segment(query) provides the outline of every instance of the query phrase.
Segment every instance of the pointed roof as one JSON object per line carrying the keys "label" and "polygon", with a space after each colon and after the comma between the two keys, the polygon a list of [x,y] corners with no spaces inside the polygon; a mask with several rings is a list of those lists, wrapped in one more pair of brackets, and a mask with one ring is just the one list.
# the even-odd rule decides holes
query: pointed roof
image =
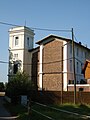
{"label": "pointed roof", "polygon": [[[59,39],[63,41],[64,40],[68,42],[69,41],[73,42],[72,41],[72,39],[59,36],[51,34],[42,39],[36,42],[36,44],[40,45],[41,44],[46,44],[52,41],[53,40],[55,40],[55,38]],[[89,49],[86,45],[85,47],[81,42],[75,42],[74,40],[74,43],[80,46],[85,48],[86,49],[90,50],[90,47]]]}
{"label": "pointed roof", "polygon": [[47,36],[41,40],[37,41],[36,44],[40,44],[39,45],[43,43],[47,43],[55,39],[56,38],[63,40],[70,41],[72,40],[67,38],[66,38],[54,35],[51,34]]}

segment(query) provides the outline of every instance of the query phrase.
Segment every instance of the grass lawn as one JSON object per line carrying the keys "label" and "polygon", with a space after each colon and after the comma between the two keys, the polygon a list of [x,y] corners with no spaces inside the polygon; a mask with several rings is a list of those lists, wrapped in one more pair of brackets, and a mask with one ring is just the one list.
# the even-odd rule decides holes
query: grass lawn
{"label": "grass lawn", "polygon": [[[27,112],[28,110],[24,107],[20,105],[13,105],[8,103],[4,105],[9,109],[10,112],[11,110],[12,115],[19,115],[19,116],[18,120],[49,120],[49,119],[45,117],[34,111],[35,110],[41,113],[50,117],[54,120],[89,120],[90,118],[82,118],[82,117],[78,115],[78,116],[67,113],[62,112],[54,110],[50,108],[40,106],[34,103],[32,105],[32,110],[30,116],[28,116],[28,112]],[[90,115],[90,106],[80,105],[65,104],[63,105],[58,105],[52,106],[50,107],[54,107],[56,108],[65,110],[78,113],[81,114]]]}

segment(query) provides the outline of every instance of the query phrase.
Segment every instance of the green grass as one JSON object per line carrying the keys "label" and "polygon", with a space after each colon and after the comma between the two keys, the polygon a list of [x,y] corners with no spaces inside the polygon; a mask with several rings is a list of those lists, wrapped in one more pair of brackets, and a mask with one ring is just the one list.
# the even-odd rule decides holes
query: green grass
{"label": "green grass", "polygon": [[76,104],[78,105],[70,104],[66,103],[68,104],[59,105],[53,106],[57,108],[66,110],[71,112],[75,112],[75,113],[89,115],[90,117],[90,105]]}
{"label": "green grass", "polygon": [[[70,114],[57,111],[50,108],[40,106],[33,103],[32,105],[32,109],[33,109],[41,113],[53,118],[55,120],[89,120],[90,118],[89,119],[85,118],[81,118],[80,116],[77,116]],[[26,108],[20,105],[13,105],[8,103],[4,105],[9,109],[7,110],[11,111],[12,115],[19,115],[19,116],[18,120],[48,120],[50,119],[46,118],[43,116],[39,114],[32,110],[30,114],[30,116],[28,116],[28,113]],[[69,104],[66,104],[62,105],[57,105],[51,106],[59,109],[68,110],[66,111],[77,112],[75,113],[90,115],[90,106],[84,105],[75,105]]]}
{"label": "green grass", "polygon": [[[38,105],[33,105],[33,109],[38,110],[40,112],[53,118],[56,120],[75,120],[79,119],[80,120],[84,120],[85,118],[80,117],[82,116],[77,116],[72,114],[60,112],[52,109],[50,108],[43,107]],[[88,110],[84,108],[84,105],[81,110],[80,108],[79,110],[79,106],[77,105],[78,106],[74,105],[76,106],[72,105],[59,105],[61,106],[57,105],[59,106],[55,106],[53,107],[57,108],[70,111],[72,112],[76,112],[81,114],[83,109],[83,111],[87,110],[89,115],[90,113],[89,114],[90,111],[90,107]]]}

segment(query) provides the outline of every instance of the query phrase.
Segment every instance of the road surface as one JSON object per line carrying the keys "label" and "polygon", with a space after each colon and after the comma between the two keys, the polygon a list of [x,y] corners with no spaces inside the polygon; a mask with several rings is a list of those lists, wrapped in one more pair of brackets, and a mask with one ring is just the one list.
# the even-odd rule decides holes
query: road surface
{"label": "road surface", "polygon": [[0,120],[5,120],[1,118],[4,117],[10,117],[11,115],[5,108],[3,104],[4,104],[4,96],[0,96]]}

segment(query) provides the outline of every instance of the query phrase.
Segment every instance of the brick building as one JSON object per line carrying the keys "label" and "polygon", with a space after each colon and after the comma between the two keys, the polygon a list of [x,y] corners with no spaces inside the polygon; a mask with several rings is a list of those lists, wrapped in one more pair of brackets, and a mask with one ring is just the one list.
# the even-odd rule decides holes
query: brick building
{"label": "brick building", "polygon": [[[60,37],[55,35],[50,35],[35,43],[39,45],[37,46],[39,47],[33,48],[34,34],[32,30],[26,27],[18,27],[10,30],[10,41],[9,48],[11,48],[10,50],[10,54],[11,52],[13,57],[12,59],[16,65],[17,62],[15,61],[21,61],[21,70],[24,71],[29,74],[30,78],[30,80],[34,81],[35,85],[37,86],[38,90],[57,91],[61,91],[62,87],[64,91],[72,91],[74,88],[74,84],[73,70],[72,45],[72,40],[67,38]],[[80,81],[84,80],[84,76],[82,73],[82,68],[84,64],[85,60],[90,58],[90,49],[82,45],[81,42],[77,43],[78,42],[74,42],[75,61],[75,71],[77,87],[77,91],[83,86],[84,86],[83,89],[85,88],[86,91],[87,85],[86,83],[82,85]],[[14,64],[11,68],[11,72],[9,69],[9,73],[10,75],[10,71],[12,75],[14,73],[12,68],[14,68]],[[18,38],[18,42],[14,47],[15,42],[17,39],[15,38]],[[17,56],[17,58],[15,58],[15,54],[19,54]]]}
{"label": "brick building", "polygon": [[[73,74],[73,70],[72,47],[72,43],[71,39],[69,39],[53,35],[50,35],[41,40],[36,43],[39,44],[39,47],[32,52],[32,56],[34,53],[34,57],[38,58],[37,59],[36,61],[38,61],[36,65],[39,67],[33,67],[32,72],[33,70],[33,73],[35,68],[37,68],[36,73],[37,75],[36,80],[35,80],[35,76],[33,78],[36,82],[37,81],[38,88],[41,90],[43,89],[46,90],[61,91],[62,87],[63,87],[64,92],[65,91],[69,90],[70,91],[74,90],[74,81]],[[90,50],[84,46],[80,43],[76,43],[75,41],[75,69],[76,75],[77,91],[81,88],[83,87],[85,91],[87,90],[88,86],[86,83],[81,84],[84,79],[84,77],[82,73],[82,68],[84,64],[85,59],[88,58],[89,58]],[[32,64],[35,63],[35,58],[32,57]],[[34,73],[32,74],[34,75],[36,74]],[[35,55],[36,53],[36,56]]]}

